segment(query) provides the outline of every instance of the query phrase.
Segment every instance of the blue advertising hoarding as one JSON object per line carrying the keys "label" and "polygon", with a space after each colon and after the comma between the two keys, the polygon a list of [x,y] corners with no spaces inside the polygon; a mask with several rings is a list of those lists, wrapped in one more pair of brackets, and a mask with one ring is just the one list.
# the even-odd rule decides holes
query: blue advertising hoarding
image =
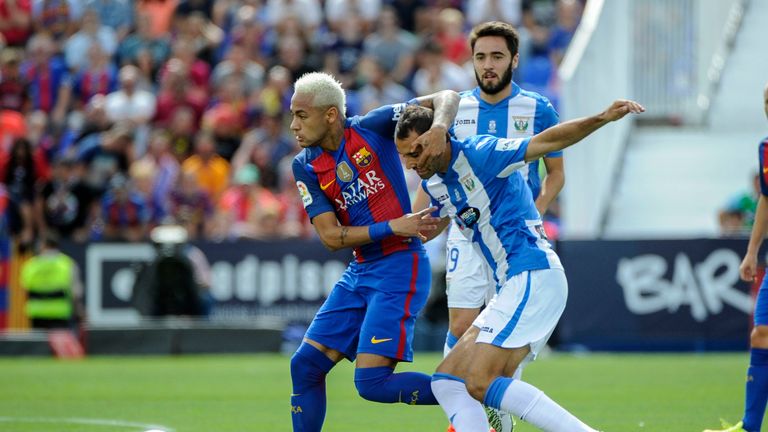
{"label": "blue advertising hoarding", "polygon": [[696,240],[559,241],[557,248],[565,267],[569,283],[569,299],[557,332],[559,344],[569,348],[648,350],[688,350],[743,349],[747,348],[753,302],[750,284],[740,280],[738,270],[747,245],[746,240],[730,239],[704,239]]}

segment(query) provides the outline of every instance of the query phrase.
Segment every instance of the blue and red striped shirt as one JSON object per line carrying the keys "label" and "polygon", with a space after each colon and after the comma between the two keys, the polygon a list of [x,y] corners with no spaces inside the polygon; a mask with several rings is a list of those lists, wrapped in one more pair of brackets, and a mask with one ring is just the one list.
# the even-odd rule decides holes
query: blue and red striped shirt
{"label": "blue and red striped shirt", "polygon": [[[356,116],[345,120],[344,133],[340,147],[332,153],[317,147],[306,148],[294,158],[293,172],[305,210],[310,218],[326,212],[333,212],[343,226],[365,226],[397,218],[411,211],[410,200],[401,164],[394,142],[394,129],[405,104],[383,106],[363,116]],[[354,252],[357,262],[367,262],[402,250],[422,250],[419,239],[391,236],[380,241],[354,248]]]}

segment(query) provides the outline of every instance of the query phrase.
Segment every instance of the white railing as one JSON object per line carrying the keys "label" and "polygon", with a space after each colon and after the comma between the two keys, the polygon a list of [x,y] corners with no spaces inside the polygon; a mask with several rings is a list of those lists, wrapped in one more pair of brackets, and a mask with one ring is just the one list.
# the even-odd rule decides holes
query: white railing
{"label": "white railing", "polygon": [[[716,89],[720,74],[748,0],[588,0],[582,20],[559,70],[562,91],[561,118],[565,120],[590,115],[600,111],[616,98],[632,98],[644,104],[648,111],[642,115],[643,121],[700,125],[705,120],[712,94]],[[566,184],[562,194],[564,233],[568,238],[592,238],[601,236],[604,220],[621,164],[621,159],[634,122],[632,118],[604,128],[580,144],[566,151]]]}
{"label": "white railing", "polygon": [[[630,0],[589,0],[586,5],[581,23],[567,52],[559,71],[562,86],[561,119],[566,120],[594,114],[602,110],[616,98],[633,98],[631,82],[630,63],[631,47]],[[625,120],[602,129],[579,144],[566,150],[565,155],[566,183],[562,195],[564,234],[569,238],[589,238],[598,236],[601,226],[601,217],[610,197],[612,183],[633,121]]]}
{"label": "white railing", "polygon": [[643,0],[632,2],[630,7],[634,53],[632,60],[633,80],[636,97],[644,102],[649,113],[649,118],[675,124],[681,123],[699,125],[704,122],[710,99],[727,54],[728,46],[732,41],[744,10],[745,0]]}

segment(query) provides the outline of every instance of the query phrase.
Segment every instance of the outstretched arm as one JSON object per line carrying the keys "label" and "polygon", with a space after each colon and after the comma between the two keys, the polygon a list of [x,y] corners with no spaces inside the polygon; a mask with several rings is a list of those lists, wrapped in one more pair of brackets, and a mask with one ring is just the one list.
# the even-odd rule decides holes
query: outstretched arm
{"label": "outstretched arm", "polygon": [[561,150],[578,142],[610,122],[618,120],[630,113],[640,113],[645,111],[644,107],[638,103],[630,100],[617,100],[603,112],[593,116],[571,120],[552,127],[532,137],[525,154],[525,161],[529,162],[544,156],[549,153]]}
{"label": "outstretched arm", "polygon": [[341,226],[333,212],[324,212],[314,217],[312,221],[324,246],[332,251],[350,247],[355,247],[381,240],[386,237],[393,235],[404,237],[417,237],[423,240],[427,239],[426,235],[435,230],[440,219],[430,215],[437,208],[429,207],[415,213],[410,213],[395,219],[366,226]]}

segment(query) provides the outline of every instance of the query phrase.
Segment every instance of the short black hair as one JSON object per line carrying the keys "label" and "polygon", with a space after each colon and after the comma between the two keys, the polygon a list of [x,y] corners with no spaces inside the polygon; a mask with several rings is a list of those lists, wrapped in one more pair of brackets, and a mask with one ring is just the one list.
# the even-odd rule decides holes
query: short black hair
{"label": "short black hair", "polygon": [[507,46],[513,58],[518,53],[519,39],[518,33],[514,27],[507,23],[499,21],[492,21],[479,24],[473,28],[469,36],[470,45],[473,54],[476,41],[481,37],[496,36],[503,37],[506,41]]}
{"label": "short black hair", "polygon": [[60,239],[58,234],[51,231],[48,231],[44,236],[42,240],[42,246],[52,249],[58,249],[60,244]]}
{"label": "short black hair", "polygon": [[420,135],[424,133],[431,128],[433,121],[433,110],[419,105],[408,105],[401,115],[395,129],[395,138],[401,140],[406,138],[410,135],[411,131],[415,131]]}

